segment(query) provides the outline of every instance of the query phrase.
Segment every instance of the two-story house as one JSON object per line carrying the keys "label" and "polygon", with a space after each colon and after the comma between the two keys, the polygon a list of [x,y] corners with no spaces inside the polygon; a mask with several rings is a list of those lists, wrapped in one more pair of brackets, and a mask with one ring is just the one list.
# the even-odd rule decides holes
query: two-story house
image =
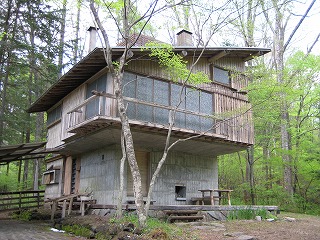
{"label": "two-story house", "polygon": [[[152,198],[158,205],[178,205],[191,204],[190,199],[199,195],[198,189],[218,188],[218,167],[217,156],[244,150],[254,143],[253,134],[252,114],[249,101],[244,91],[248,83],[248,79],[244,74],[246,61],[269,52],[271,50],[262,48],[216,47],[198,48],[191,45],[191,33],[182,30],[178,35],[178,44],[173,50],[191,64],[196,57],[200,57],[194,70],[204,72],[213,82],[196,86],[183,86],[168,79],[166,72],[155,59],[150,57],[147,51],[141,51],[141,46],[150,38],[142,36],[132,48],[133,57],[127,63],[124,80],[123,92],[127,102],[127,111],[130,121],[138,164],[142,175],[143,194],[146,195],[151,175],[154,171],[162,154],[168,127],[168,116],[171,109],[178,104],[180,95],[182,100],[177,110],[172,139],[186,138],[198,134],[202,136],[178,144],[171,150],[155,184]],[[98,204],[116,204],[119,190],[119,171],[122,154],[120,145],[121,125],[115,102],[113,79],[107,68],[103,48],[96,48],[75,65],[52,86],[29,108],[29,112],[47,112],[47,149],[54,149],[60,152],[47,160],[47,169],[43,179],[46,186],[46,198],[57,197],[76,192],[92,192]],[[124,202],[133,197],[132,180],[129,167],[127,167],[125,194]],[[124,49],[121,45],[112,48],[114,60],[120,57]],[[107,93],[102,96],[92,94],[93,90]]]}

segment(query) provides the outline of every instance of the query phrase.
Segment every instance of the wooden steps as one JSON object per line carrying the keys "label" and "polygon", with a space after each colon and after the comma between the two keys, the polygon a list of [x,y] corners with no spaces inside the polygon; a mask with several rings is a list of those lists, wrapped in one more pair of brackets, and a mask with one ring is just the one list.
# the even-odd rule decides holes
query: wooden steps
{"label": "wooden steps", "polygon": [[175,222],[176,221],[180,221],[187,222],[201,220],[203,219],[203,216],[198,214],[198,211],[192,210],[169,210],[163,212],[168,216],[167,221],[171,223]]}

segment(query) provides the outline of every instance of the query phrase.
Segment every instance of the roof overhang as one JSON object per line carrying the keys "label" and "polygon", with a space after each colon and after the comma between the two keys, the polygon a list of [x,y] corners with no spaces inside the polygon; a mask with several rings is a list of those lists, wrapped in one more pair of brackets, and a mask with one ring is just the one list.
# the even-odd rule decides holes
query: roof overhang
{"label": "roof overhang", "polygon": [[[40,112],[47,111],[75,89],[104,68],[106,68],[105,53],[103,48],[96,48],[80,61],[76,64],[54,84],[38,99],[37,99],[26,112]],[[223,57],[238,58],[242,59],[242,61],[247,61],[253,59],[254,57],[263,55],[271,51],[270,49],[264,48],[259,48],[245,47],[241,48],[237,47],[213,47],[201,48],[186,46],[175,46],[174,51],[178,53],[183,53],[184,56],[191,56],[207,58],[209,62],[213,62]],[[132,47],[131,50],[134,57],[141,58],[150,58],[147,51],[141,51],[142,47]],[[112,50],[114,60],[118,59],[123,54],[125,47],[114,47]]]}

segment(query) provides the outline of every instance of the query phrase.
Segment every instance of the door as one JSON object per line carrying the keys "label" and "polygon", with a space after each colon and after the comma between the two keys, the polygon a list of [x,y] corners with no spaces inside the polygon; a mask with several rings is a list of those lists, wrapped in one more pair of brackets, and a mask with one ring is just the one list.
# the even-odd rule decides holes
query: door
{"label": "door", "polygon": [[[141,176],[142,184],[142,193],[144,197],[146,197],[148,192],[149,180],[149,154],[148,152],[137,151],[136,154],[136,158],[139,168]],[[133,181],[131,171],[129,165],[127,167],[127,196],[134,196],[133,187]]]}

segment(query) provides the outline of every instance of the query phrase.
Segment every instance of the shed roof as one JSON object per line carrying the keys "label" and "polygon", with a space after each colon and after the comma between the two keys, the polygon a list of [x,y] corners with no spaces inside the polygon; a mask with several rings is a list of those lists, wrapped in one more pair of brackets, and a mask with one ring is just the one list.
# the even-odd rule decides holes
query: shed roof
{"label": "shed roof", "polygon": [[[104,48],[96,48],[76,64],[54,84],[38,99],[37,99],[26,112],[40,112],[47,111],[62,99],[92,76],[107,66],[104,56]],[[240,47],[208,47],[204,49],[202,48],[186,46],[175,46],[174,51],[179,53],[183,51],[186,54],[190,56],[197,56],[201,55],[201,57],[208,58],[208,62],[213,61],[223,57],[228,57],[239,58],[246,62],[256,56],[260,56],[270,52],[270,49],[264,48]],[[112,47],[113,58],[116,59],[120,57],[124,51],[125,48],[122,46]],[[142,57],[144,54],[147,58],[146,51],[142,51],[140,46],[131,47],[131,49],[135,57],[137,56]]]}
{"label": "shed roof", "polygon": [[46,142],[41,142],[37,143],[25,143],[14,145],[1,145],[0,148],[0,164],[5,164],[10,162],[19,160],[23,160],[22,157],[27,157],[26,160],[29,159],[39,158],[43,157],[44,152],[45,153],[49,153],[42,148],[45,146]]}

